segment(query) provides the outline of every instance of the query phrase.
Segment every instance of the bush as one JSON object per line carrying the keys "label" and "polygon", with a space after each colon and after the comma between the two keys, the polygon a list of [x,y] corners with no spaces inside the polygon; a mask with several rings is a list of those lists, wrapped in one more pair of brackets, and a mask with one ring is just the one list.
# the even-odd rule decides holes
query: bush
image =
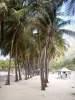
{"label": "bush", "polygon": [[[0,60],[0,70],[6,70],[8,68],[9,64],[9,60]],[[12,60],[11,69],[13,66],[13,62]]]}

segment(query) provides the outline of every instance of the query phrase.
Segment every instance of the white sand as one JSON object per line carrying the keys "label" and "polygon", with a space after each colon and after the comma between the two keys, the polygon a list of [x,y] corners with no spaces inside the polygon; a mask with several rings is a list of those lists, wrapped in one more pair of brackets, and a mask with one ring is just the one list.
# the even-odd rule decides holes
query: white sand
{"label": "white sand", "polygon": [[[8,72],[4,71],[0,71],[0,86],[3,86],[5,83],[7,78]],[[10,73],[11,82],[14,82],[14,74]]]}
{"label": "white sand", "polygon": [[[0,74],[0,76],[4,76],[8,74],[8,72],[1,71]],[[11,72],[10,75],[13,75]]]}
{"label": "white sand", "polygon": [[75,100],[75,88],[71,88],[74,87],[75,87],[75,76],[72,76],[71,79],[64,80],[60,79],[56,79],[57,75],[56,77],[56,74],[52,75],[53,74],[50,74],[48,87],[47,86],[46,91],[41,91],[40,88],[40,77],[38,76],[35,77],[26,81],[24,80],[17,83],[13,82],[15,83],[13,83],[9,86],[4,86],[1,88],[0,89],[0,100]]}

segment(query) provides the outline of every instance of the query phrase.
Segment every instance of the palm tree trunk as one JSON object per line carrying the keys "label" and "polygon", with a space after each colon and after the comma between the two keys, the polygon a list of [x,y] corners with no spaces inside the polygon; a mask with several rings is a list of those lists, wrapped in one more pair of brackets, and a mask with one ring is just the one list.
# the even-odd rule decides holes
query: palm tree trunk
{"label": "palm tree trunk", "polygon": [[19,76],[19,80],[22,80],[21,75],[20,67],[19,66],[19,61],[18,64],[18,68]]}
{"label": "palm tree trunk", "polygon": [[11,62],[11,52],[10,54],[10,58],[9,63],[8,72],[7,79],[5,85],[10,85],[10,74]]}
{"label": "palm tree trunk", "polygon": [[15,82],[18,82],[18,78],[17,67],[17,62],[15,58]]}
{"label": "palm tree trunk", "polygon": [[5,20],[1,21],[1,41],[3,41],[4,37],[4,21]]}
{"label": "palm tree trunk", "polygon": [[0,43],[1,41],[1,20],[0,22]]}
{"label": "palm tree trunk", "polygon": [[18,61],[17,56],[17,41],[16,43],[16,51],[15,62],[15,82],[19,81],[18,80],[18,76],[17,69],[17,59]]}
{"label": "palm tree trunk", "polygon": [[46,82],[47,84],[48,82],[48,78],[47,65],[47,51],[45,47],[45,53],[44,58],[44,62],[45,74],[45,80],[46,88],[47,86]]}
{"label": "palm tree trunk", "polygon": [[30,69],[29,66],[30,68],[29,63],[29,57],[28,55],[27,64],[27,77],[29,80],[30,73]]}
{"label": "palm tree trunk", "polygon": [[48,25],[47,28],[47,33],[46,42],[45,53],[44,58],[44,62],[45,74],[45,82],[48,83],[48,72],[47,59],[47,52],[49,45],[51,33],[51,25]]}
{"label": "palm tree trunk", "polygon": [[45,90],[45,86],[44,73],[44,69],[42,64],[41,63],[42,63],[40,58],[40,65],[41,78],[41,90]]}
{"label": "palm tree trunk", "polygon": [[30,78],[32,78],[32,71],[33,63],[32,65],[33,59],[30,59],[29,62],[29,66]]}
{"label": "palm tree trunk", "polygon": [[44,62],[45,74],[45,82],[48,83],[48,72],[47,59],[47,47],[46,45],[44,57]]}
{"label": "palm tree trunk", "polygon": [[42,61],[41,57],[42,59],[41,55],[42,51],[41,50],[41,43],[39,33],[38,31],[38,40],[39,44],[38,42],[39,48],[39,63],[41,75],[41,90],[45,90],[45,86],[44,73],[44,69],[42,65]]}
{"label": "palm tree trunk", "polygon": [[32,67],[33,73],[33,77],[35,74],[35,69],[36,65],[35,58],[33,60],[33,69]]}
{"label": "palm tree trunk", "polygon": [[4,13],[1,13],[0,16],[0,31],[1,29],[0,34],[0,41],[2,42],[4,38]]}
{"label": "palm tree trunk", "polygon": [[29,79],[27,77],[27,63],[25,58],[23,64],[24,65],[25,75],[25,80]]}
{"label": "palm tree trunk", "polygon": [[8,70],[8,74],[7,79],[5,85],[10,85],[10,74],[11,62],[12,54],[13,48],[13,44],[15,36],[15,33],[14,35],[11,43],[11,47],[10,56],[9,65]]}
{"label": "palm tree trunk", "polygon": [[25,80],[27,80],[28,79],[27,74],[27,69],[25,69]]}
{"label": "palm tree trunk", "polygon": [[28,63],[27,72],[27,77],[29,80],[29,65]]}

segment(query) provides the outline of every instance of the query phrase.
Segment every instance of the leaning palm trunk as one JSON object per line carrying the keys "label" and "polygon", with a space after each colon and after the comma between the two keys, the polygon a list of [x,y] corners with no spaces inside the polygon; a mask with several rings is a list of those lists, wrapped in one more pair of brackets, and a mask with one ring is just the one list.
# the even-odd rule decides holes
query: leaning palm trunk
{"label": "leaning palm trunk", "polygon": [[0,43],[1,41],[1,20],[0,22]]}
{"label": "leaning palm trunk", "polygon": [[27,80],[28,79],[27,74],[27,69],[25,69],[25,80]]}
{"label": "leaning palm trunk", "polygon": [[51,25],[48,25],[47,28],[47,32],[46,45],[45,49],[44,62],[45,74],[45,82],[48,83],[48,72],[47,59],[47,52],[49,45],[51,34]]}
{"label": "leaning palm trunk", "polygon": [[48,72],[47,59],[47,50],[46,49],[48,48],[45,48],[45,53],[44,58],[44,62],[45,74],[45,82],[48,83]]}
{"label": "leaning palm trunk", "polygon": [[45,74],[45,82],[48,83],[48,72],[47,59],[47,52],[49,44],[49,37],[47,37],[45,50],[44,57],[44,62]]}
{"label": "leaning palm trunk", "polygon": [[19,81],[18,80],[17,68],[16,58],[15,61],[15,82]]}
{"label": "leaning palm trunk", "polygon": [[30,59],[29,62],[29,66],[30,78],[32,78],[32,71],[33,63],[32,65],[33,60]]}
{"label": "leaning palm trunk", "polygon": [[7,79],[5,85],[10,85],[10,74],[11,62],[12,55],[13,45],[14,40],[15,36],[15,33],[14,35],[11,43],[11,47],[10,56],[9,65],[8,70],[8,74]]}
{"label": "leaning palm trunk", "polygon": [[10,54],[10,58],[9,63],[8,72],[7,79],[5,85],[10,85],[10,74],[11,62],[11,52]]}
{"label": "leaning palm trunk", "polygon": [[16,43],[16,51],[15,62],[15,82],[19,81],[18,80],[17,68],[17,41]]}
{"label": "leaning palm trunk", "polygon": [[38,36],[39,46],[39,63],[41,75],[41,90],[45,90],[45,86],[44,73],[44,69],[42,63],[42,55],[41,46],[40,42],[41,44],[40,40],[40,37],[38,32]]}
{"label": "leaning palm trunk", "polygon": [[35,69],[34,69],[36,65],[35,63],[35,59],[34,57],[33,62],[32,73],[33,78],[34,77]]}
{"label": "leaning palm trunk", "polygon": [[41,90],[45,90],[45,86],[44,73],[44,67],[43,67],[41,58],[39,58],[40,69],[41,75]]}
{"label": "leaning palm trunk", "polygon": [[21,75],[20,67],[19,66],[19,61],[18,64],[18,68],[19,76],[19,80],[22,80]]}
{"label": "leaning palm trunk", "polygon": [[1,13],[0,16],[0,42],[2,42],[4,37],[4,13]]}
{"label": "leaning palm trunk", "polygon": [[30,70],[29,66],[30,68],[29,63],[29,57],[28,55],[27,62],[27,76],[28,80],[30,77],[29,78],[30,74]]}
{"label": "leaning palm trunk", "polygon": [[27,77],[27,63],[26,59],[24,59],[23,64],[25,72],[25,80],[29,79]]}
{"label": "leaning palm trunk", "polygon": [[26,63],[28,63],[27,66],[28,64],[27,69],[27,78],[29,79],[30,72],[29,74],[30,70],[29,69],[29,62]]}
{"label": "leaning palm trunk", "polygon": [[1,24],[1,35],[0,38],[1,36],[1,41],[3,41],[4,35],[4,21],[2,21]]}

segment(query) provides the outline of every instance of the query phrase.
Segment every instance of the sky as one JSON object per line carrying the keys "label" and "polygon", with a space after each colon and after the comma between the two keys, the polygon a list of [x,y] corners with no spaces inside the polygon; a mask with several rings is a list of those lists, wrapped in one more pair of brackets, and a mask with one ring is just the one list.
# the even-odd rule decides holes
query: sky
{"label": "sky", "polygon": [[9,55],[4,57],[5,56],[1,56],[0,54],[0,60],[4,60],[9,59]]}
{"label": "sky", "polygon": [[[62,27],[63,29],[67,29],[75,32],[75,16],[70,15],[66,15],[65,11],[66,13],[66,7],[70,0],[68,0],[68,3],[63,2],[63,6],[61,7],[59,11],[63,12],[65,15],[63,16],[59,16],[57,17],[61,18],[66,21],[67,20],[72,20],[71,23],[72,24],[67,24],[67,25]],[[64,40],[65,38],[67,42],[68,40],[68,42],[71,47],[75,46],[75,38],[71,36],[64,34],[63,36]]]}

